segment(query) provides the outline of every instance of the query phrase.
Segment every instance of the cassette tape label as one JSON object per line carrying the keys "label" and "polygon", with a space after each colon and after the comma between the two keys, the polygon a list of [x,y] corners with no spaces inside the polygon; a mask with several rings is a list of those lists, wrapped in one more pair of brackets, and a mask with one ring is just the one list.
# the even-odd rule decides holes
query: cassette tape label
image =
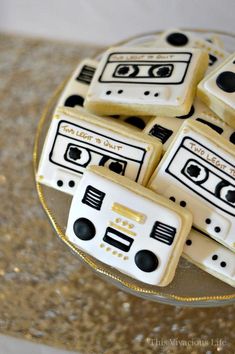
{"label": "cassette tape label", "polygon": [[232,172],[234,168],[231,164],[195,140],[189,137],[185,137],[182,141],[172,159],[166,169],[166,173],[168,173],[190,189],[219,208],[232,215],[235,215],[235,187],[230,179],[232,176]]}
{"label": "cassette tape label", "polygon": [[191,53],[182,53],[142,53],[141,55],[137,53],[127,53],[111,54],[108,58],[98,82],[105,83],[131,83],[136,84],[140,83],[151,84],[177,85],[183,83],[185,78],[192,55]]}

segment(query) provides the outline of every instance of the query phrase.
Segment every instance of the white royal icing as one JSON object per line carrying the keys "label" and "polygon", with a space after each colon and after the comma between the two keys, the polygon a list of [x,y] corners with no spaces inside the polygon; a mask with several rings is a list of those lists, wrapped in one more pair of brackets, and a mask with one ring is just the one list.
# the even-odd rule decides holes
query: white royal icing
{"label": "white royal icing", "polygon": [[[146,184],[154,168],[160,157],[162,148],[160,143],[155,144],[155,139],[150,139],[143,133],[130,130],[126,134],[119,126],[114,123],[107,125],[106,120],[87,113],[83,108],[74,110],[72,115],[70,110],[57,110],[52,120],[42,152],[37,175],[37,180],[42,183],[69,194],[73,194],[80,179],[85,169],[89,165],[101,165],[113,170],[141,184]],[[102,121],[101,125],[97,124]]]}
{"label": "white royal icing", "polygon": [[231,251],[225,247],[208,237],[197,231],[192,229],[186,241],[183,251],[183,256],[188,260],[212,275],[229,284],[235,287],[235,254]]}
{"label": "white royal icing", "polygon": [[[152,177],[148,186],[151,189],[169,198],[190,210],[193,215],[193,222],[195,226],[208,234],[219,242],[235,251],[235,239],[234,235],[235,225],[235,153],[230,153],[224,146],[225,142],[218,140],[218,144],[216,135],[202,124],[188,121],[184,123],[178,135]],[[207,134],[213,135],[214,141],[204,134],[206,129]],[[197,128],[194,129],[196,123]]]}
{"label": "white royal icing", "polygon": [[[80,249],[86,252],[99,260],[136,279],[148,284],[159,285],[166,285],[173,277],[182,249],[178,247],[179,243],[183,245],[191,225],[180,235],[185,222],[180,214],[166,206],[149,199],[143,195],[143,187],[138,186],[136,190],[142,190],[142,195],[125,186],[125,182],[116,184],[110,177],[106,177],[104,169],[100,175],[90,170],[86,170],[73,198],[70,210],[66,233],[69,240]],[[150,265],[148,263],[150,253]]]}

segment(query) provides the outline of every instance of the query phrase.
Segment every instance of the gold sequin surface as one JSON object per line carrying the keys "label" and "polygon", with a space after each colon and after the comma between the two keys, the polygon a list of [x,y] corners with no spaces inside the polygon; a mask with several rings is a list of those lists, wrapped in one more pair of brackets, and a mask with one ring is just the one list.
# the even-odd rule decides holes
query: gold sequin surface
{"label": "gold sequin surface", "polygon": [[73,350],[79,350],[82,354],[187,353],[233,353],[235,342],[233,315],[234,306],[205,309],[198,309],[175,307],[155,303],[129,295],[104,281],[83,265],[56,236],[41,208],[36,193],[32,165],[32,155],[34,136],[43,107],[54,90],[73,69],[82,57],[90,56],[98,49],[87,46],[68,44],[0,35],[0,85],[1,93],[0,116],[0,239],[0,332]]}

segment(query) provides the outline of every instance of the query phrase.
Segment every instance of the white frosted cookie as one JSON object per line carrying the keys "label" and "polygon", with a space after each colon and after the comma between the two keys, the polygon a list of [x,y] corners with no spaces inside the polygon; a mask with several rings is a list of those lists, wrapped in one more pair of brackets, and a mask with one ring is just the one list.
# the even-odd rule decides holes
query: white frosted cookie
{"label": "white frosted cookie", "polygon": [[85,59],[81,61],[66,84],[66,85],[57,103],[57,107],[63,106],[70,107],[83,106],[86,94],[91,81],[94,75],[98,62],[90,59]]}
{"label": "white frosted cookie", "polygon": [[196,98],[190,110],[189,114],[183,116],[173,117],[162,117],[158,116],[151,119],[144,129],[144,132],[159,139],[162,143],[164,153],[168,149],[178,131],[186,119],[190,118],[205,124],[221,135],[228,139],[231,143],[235,144],[235,131],[228,125],[223,121],[216,116],[206,105],[197,98]]}
{"label": "white frosted cookie", "polygon": [[221,65],[217,67],[200,82],[198,86],[198,95],[216,114],[228,124],[235,128],[235,54],[231,54]]}
{"label": "white frosted cookie", "polygon": [[122,176],[116,174],[104,168],[96,166],[90,166],[84,173],[72,201],[66,233],[67,238],[80,249],[86,252],[100,261],[112,267],[129,276],[148,284],[166,286],[172,281],[187,236],[190,230],[192,222],[192,217],[190,213],[162,197],[157,195],[144,187]]}
{"label": "white frosted cookie", "polygon": [[222,137],[218,138],[218,134],[204,124],[189,119],[185,121],[183,125],[170,146],[150,180],[148,187],[157,193],[161,194],[191,211],[193,215],[193,222],[195,226],[234,251],[235,249],[235,237],[234,233],[235,227],[235,146]]}
{"label": "white frosted cookie", "polygon": [[214,44],[209,42],[205,39],[199,37],[187,31],[182,31],[178,29],[171,29],[162,33],[157,39],[155,45],[158,47],[165,47],[183,48],[181,49],[190,48],[195,48],[202,49],[207,51],[209,55],[209,62],[208,73],[214,67],[226,58],[230,54],[224,50],[220,47]]}
{"label": "white frosted cookie", "polygon": [[225,247],[218,243],[212,239],[193,229],[192,229],[186,240],[185,245],[183,251],[183,257],[208,273],[221,280],[229,284],[234,287],[235,285],[235,254],[231,251]]}
{"label": "white frosted cookie", "polygon": [[203,76],[208,64],[208,55],[205,51],[197,49],[177,49],[167,48],[160,49],[154,48],[133,48],[117,47],[109,50],[104,54],[99,64],[87,94],[85,102],[85,108],[90,111],[100,115],[159,115],[171,116],[188,114],[194,98],[196,86]]}
{"label": "white frosted cookie", "polygon": [[37,181],[69,194],[73,194],[80,179],[84,171],[88,165],[95,165],[104,166],[141,184],[145,185],[148,181],[161,156],[162,150],[162,144],[155,139],[141,132],[138,132],[128,128],[109,120],[108,126],[105,119],[93,115],[87,112],[82,108],[58,108],[54,115],[48,132],[41,156],[37,176]]}

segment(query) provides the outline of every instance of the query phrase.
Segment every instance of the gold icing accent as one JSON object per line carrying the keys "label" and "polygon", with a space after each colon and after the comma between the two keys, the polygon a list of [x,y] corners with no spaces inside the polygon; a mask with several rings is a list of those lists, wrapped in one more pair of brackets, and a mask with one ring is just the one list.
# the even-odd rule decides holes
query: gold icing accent
{"label": "gold icing accent", "polygon": [[146,219],[146,216],[143,214],[127,207],[121,204],[114,202],[112,206],[112,211],[113,211],[127,218],[137,222],[141,224],[144,224]]}
{"label": "gold icing accent", "polygon": [[[157,289],[153,289],[140,283],[139,285],[137,284],[131,279],[126,280],[121,276],[112,273],[110,269],[109,270],[92,257],[79,249],[71,242],[69,240],[65,234],[62,227],[58,224],[52,211],[48,208],[42,185],[36,181],[36,187],[39,199],[43,208],[56,232],[63,242],[78,255],[81,259],[98,273],[105,275],[106,277],[116,281],[123,286],[137,292],[145,294],[149,294],[164,298],[164,299],[169,300],[181,301],[189,303],[191,302],[195,303],[203,301],[216,301],[235,300],[235,293],[230,295],[225,295],[197,296],[191,297],[179,296],[174,294],[161,292]],[[34,143],[33,156],[34,175],[36,180],[37,171],[39,159],[39,152],[38,154],[40,136],[42,132],[50,110],[56,102],[64,87],[67,81],[66,79],[57,89],[52,96],[45,107],[42,114],[36,131]],[[230,33],[223,31],[216,31],[208,29],[207,32],[215,32],[224,35],[231,35]],[[157,34],[161,33],[160,31],[158,32],[151,32],[145,34]],[[198,29],[196,32],[203,33],[206,31]],[[129,40],[134,40],[137,36],[132,36]],[[122,45],[125,41],[118,43],[118,45]],[[129,259],[125,255],[124,260]],[[97,55],[101,53],[98,51]]]}
{"label": "gold icing accent", "polygon": [[109,223],[110,226],[115,228],[120,231],[125,232],[125,233],[130,235],[132,236],[136,236],[136,233],[125,228],[121,226],[114,224],[116,223],[110,222]]}
{"label": "gold icing accent", "polygon": [[118,223],[122,222],[121,221],[121,219],[119,218],[115,218],[115,222]]}

